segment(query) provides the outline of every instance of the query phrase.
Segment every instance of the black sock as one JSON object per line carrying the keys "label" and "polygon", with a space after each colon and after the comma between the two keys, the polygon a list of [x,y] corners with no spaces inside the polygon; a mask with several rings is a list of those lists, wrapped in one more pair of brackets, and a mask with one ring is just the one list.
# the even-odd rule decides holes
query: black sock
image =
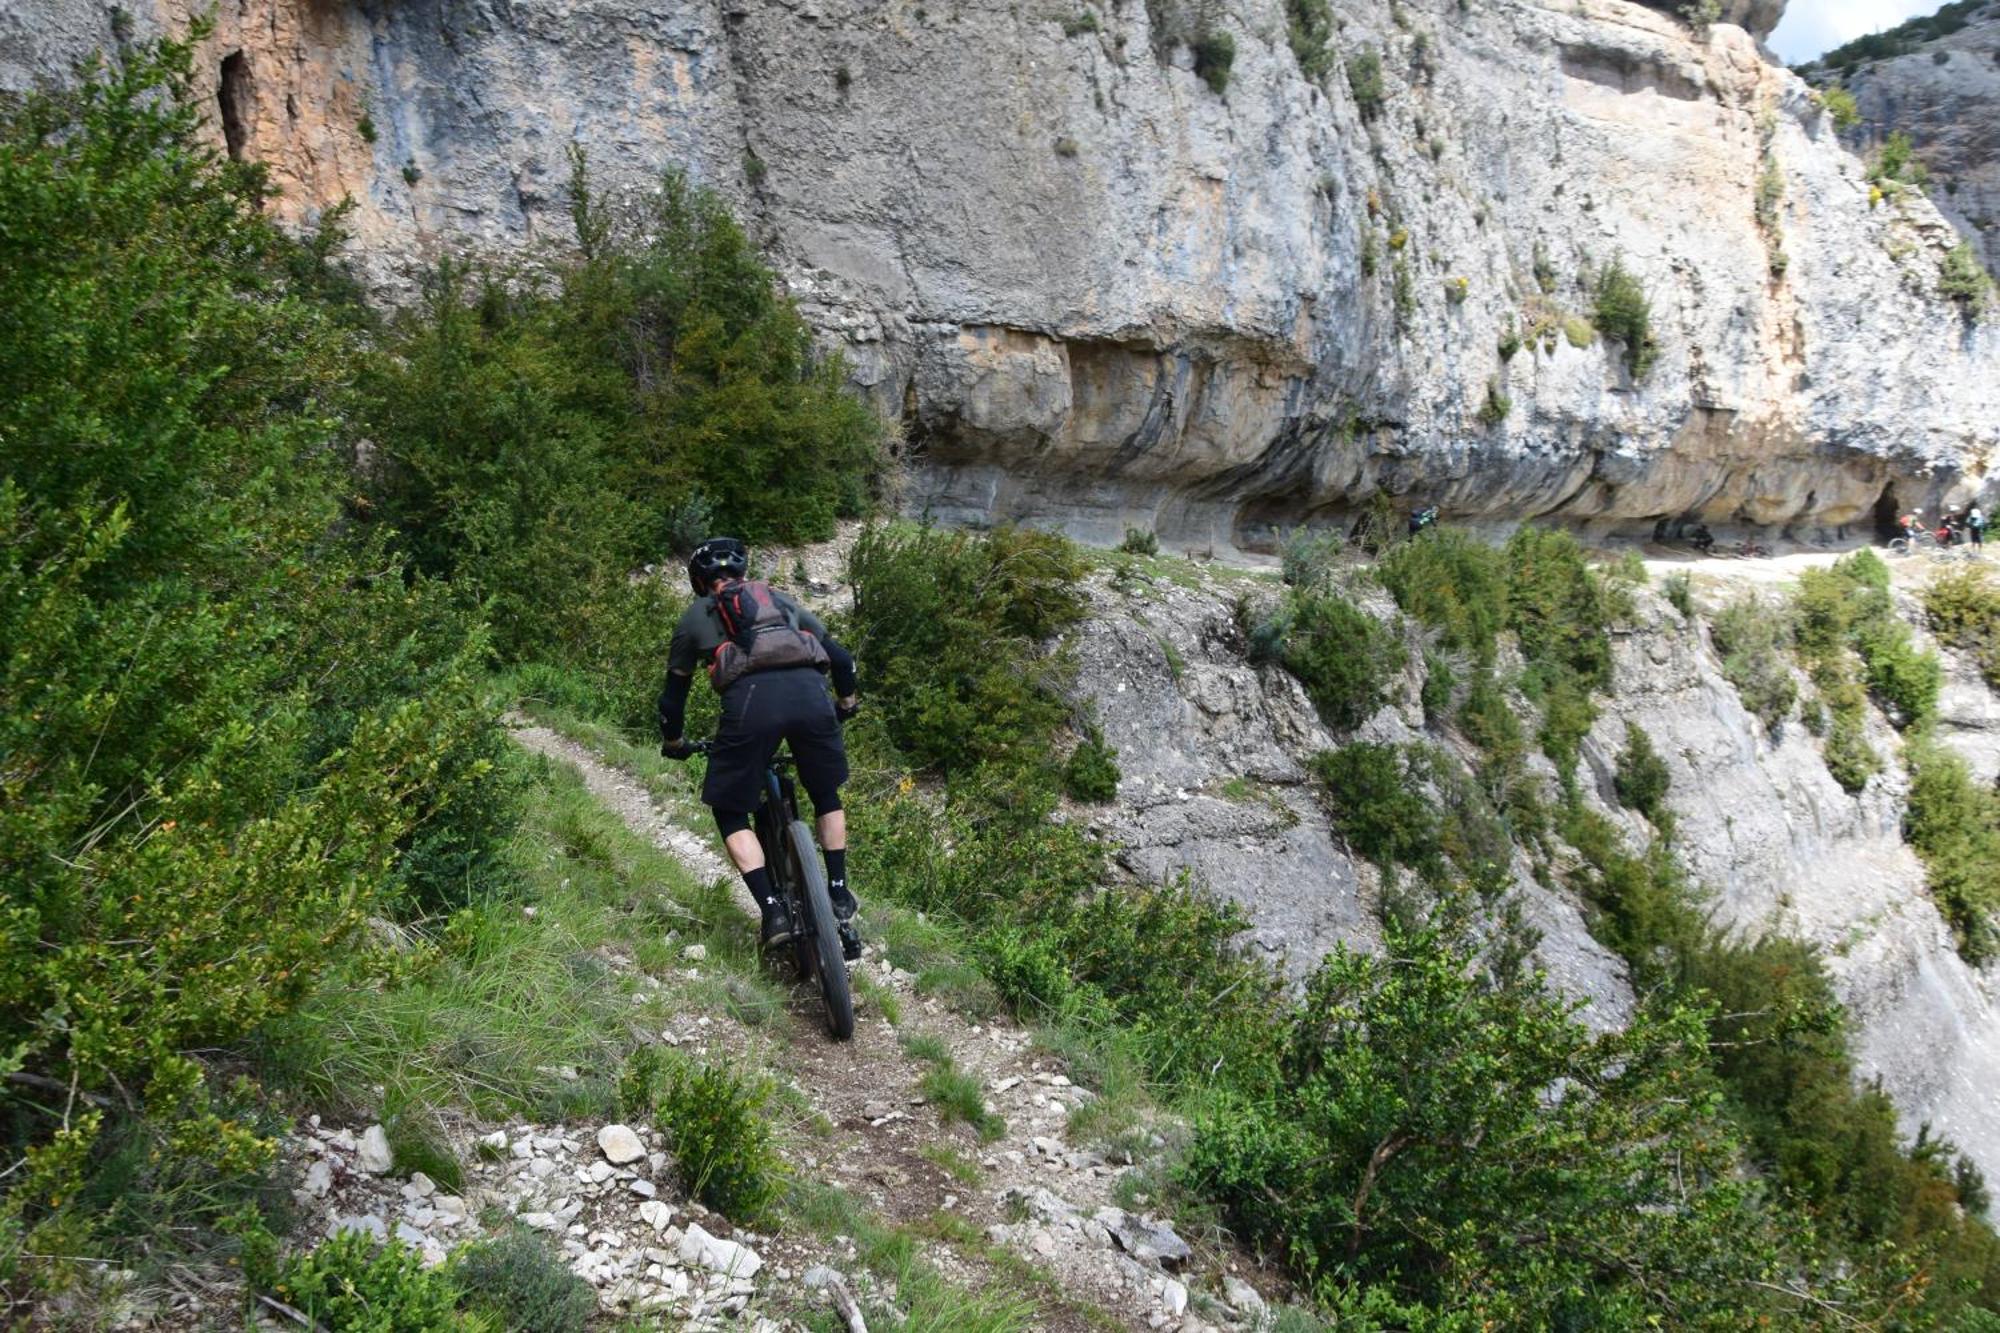
{"label": "black sock", "polygon": [[762,866],[753,870],[742,872],[743,878],[753,897],[763,909],[768,910],[777,899],[777,894],[772,883],[768,866]]}
{"label": "black sock", "polygon": [[822,850],[829,884],[829,894],[837,895],[846,888],[845,863],[845,849],[836,850]]}

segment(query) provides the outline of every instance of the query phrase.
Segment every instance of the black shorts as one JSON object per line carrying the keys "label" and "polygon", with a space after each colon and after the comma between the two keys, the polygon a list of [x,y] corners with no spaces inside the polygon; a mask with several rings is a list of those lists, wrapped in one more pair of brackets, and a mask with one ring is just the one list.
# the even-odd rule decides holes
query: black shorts
{"label": "black shorts", "polygon": [[722,714],[702,789],[702,802],[719,811],[750,813],[760,805],[764,775],[780,744],[788,742],[800,780],[817,812],[823,803],[837,799],[838,787],[848,779],[848,768],[842,736],[824,674],[810,667],[753,673],[738,680],[721,697]]}

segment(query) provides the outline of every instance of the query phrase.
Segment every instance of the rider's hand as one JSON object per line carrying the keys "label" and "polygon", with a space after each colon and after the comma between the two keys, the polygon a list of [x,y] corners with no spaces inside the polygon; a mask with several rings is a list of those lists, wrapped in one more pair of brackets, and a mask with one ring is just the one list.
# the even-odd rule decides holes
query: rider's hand
{"label": "rider's hand", "polygon": [[857,715],[860,709],[860,704],[858,696],[852,695],[844,699],[837,699],[835,709],[837,720],[843,724],[849,721]]}
{"label": "rider's hand", "polygon": [[696,752],[695,747],[682,738],[663,741],[660,751],[663,757],[678,761],[684,761],[692,757]]}

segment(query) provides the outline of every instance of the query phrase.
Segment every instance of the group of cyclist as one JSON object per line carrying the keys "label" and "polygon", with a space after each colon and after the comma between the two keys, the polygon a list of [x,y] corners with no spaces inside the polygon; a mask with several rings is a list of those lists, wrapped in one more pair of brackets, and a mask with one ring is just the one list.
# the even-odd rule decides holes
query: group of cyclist
{"label": "group of cyclist", "polygon": [[1902,542],[1905,549],[1914,549],[1928,538],[1940,547],[1947,548],[1967,542],[1975,549],[1982,549],[1986,517],[1977,504],[1961,509],[1948,510],[1933,529],[1926,523],[1922,510],[1913,510],[1898,518],[1896,540]]}

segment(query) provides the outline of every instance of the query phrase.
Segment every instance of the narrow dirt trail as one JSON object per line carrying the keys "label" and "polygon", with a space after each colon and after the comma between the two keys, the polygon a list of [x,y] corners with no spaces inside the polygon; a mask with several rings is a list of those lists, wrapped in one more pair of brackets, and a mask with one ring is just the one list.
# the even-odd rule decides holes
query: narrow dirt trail
{"label": "narrow dirt trail", "polygon": [[[1092,1095],[1070,1084],[1056,1059],[1036,1052],[1031,1034],[1009,1021],[975,1022],[915,990],[915,979],[873,951],[853,969],[895,995],[900,1022],[888,1023],[878,1005],[862,1003],[853,1041],[835,1044],[824,1035],[816,992],[793,986],[785,1027],[764,1053],[777,1077],[792,1081],[832,1130],[792,1147],[796,1169],[847,1190],[887,1220],[980,1239],[1016,1255],[1023,1264],[997,1264],[962,1247],[931,1246],[925,1256],[954,1279],[997,1280],[1042,1299],[1038,1328],[1060,1331],[1112,1327],[1210,1332],[1234,1324],[1227,1306],[1207,1304],[1217,1323],[1186,1309],[1190,1287],[1219,1290],[1222,1274],[1170,1273],[1147,1249],[1125,1252],[1150,1223],[1112,1207],[1112,1191],[1123,1169],[1064,1142],[1066,1117]],[[711,840],[688,828],[696,812],[665,810],[646,786],[581,743],[543,726],[517,724],[513,735],[525,748],[576,768],[592,795],[636,833],[672,854],[699,877],[729,881],[749,922],[756,917],[750,897]],[[959,1068],[976,1079],[1005,1130],[984,1144],[970,1126],[944,1122],[921,1088],[930,1064],[907,1053],[904,1043],[915,1036],[941,1042]],[[784,1237],[762,1247],[780,1262],[813,1263],[806,1246],[791,1256]]]}

